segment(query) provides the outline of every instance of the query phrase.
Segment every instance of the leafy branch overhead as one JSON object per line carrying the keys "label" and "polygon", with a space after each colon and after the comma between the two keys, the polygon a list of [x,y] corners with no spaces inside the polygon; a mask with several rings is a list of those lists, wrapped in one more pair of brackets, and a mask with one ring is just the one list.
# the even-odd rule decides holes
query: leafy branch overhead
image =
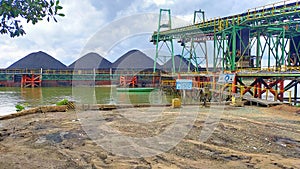
{"label": "leafy branch overhead", "polygon": [[26,34],[21,23],[21,18],[26,19],[27,23],[32,22],[30,23],[35,24],[44,19],[47,19],[48,22],[53,19],[56,23],[57,21],[56,16],[60,16],[63,17],[64,15],[63,13],[59,13],[63,7],[59,5],[59,0],[0,0],[0,34],[10,34],[11,37],[15,37],[20,36]]}

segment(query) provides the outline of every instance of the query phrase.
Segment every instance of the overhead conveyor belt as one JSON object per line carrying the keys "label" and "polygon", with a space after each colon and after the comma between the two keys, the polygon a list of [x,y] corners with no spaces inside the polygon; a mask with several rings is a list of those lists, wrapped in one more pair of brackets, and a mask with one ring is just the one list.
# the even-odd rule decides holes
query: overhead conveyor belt
{"label": "overhead conveyor belt", "polygon": [[236,15],[219,18],[210,19],[203,22],[187,26],[172,29],[159,32],[154,32],[151,39],[151,42],[156,43],[157,41],[161,41],[173,39],[178,39],[191,37],[197,35],[201,36],[202,35],[209,36],[229,28],[234,25],[238,26],[255,27],[255,28],[260,27],[276,26],[280,26],[288,24],[294,29],[298,29],[298,25],[300,22],[300,4],[299,0],[288,0],[285,1],[256,8],[250,9],[246,12]]}

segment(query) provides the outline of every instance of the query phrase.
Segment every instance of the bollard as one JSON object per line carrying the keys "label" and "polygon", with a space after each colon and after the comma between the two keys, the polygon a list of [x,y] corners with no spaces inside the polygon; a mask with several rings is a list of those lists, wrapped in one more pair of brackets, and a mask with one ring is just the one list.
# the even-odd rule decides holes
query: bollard
{"label": "bollard", "polygon": [[181,102],[179,98],[174,98],[176,99],[172,99],[172,108],[180,108],[181,106]]}
{"label": "bollard", "polygon": [[232,105],[235,105],[236,103],[236,101],[235,96],[232,96]]}

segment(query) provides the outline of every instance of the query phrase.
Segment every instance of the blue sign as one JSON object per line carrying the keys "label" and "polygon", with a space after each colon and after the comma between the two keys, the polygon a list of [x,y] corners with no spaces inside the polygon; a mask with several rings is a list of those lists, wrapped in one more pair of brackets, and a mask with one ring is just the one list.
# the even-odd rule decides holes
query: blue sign
{"label": "blue sign", "polygon": [[192,90],[193,83],[192,80],[182,79],[177,79],[176,82],[176,89],[179,90]]}
{"label": "blue sign", "polygon": [[230,78],[231,77],[227,74],[226,74],[224,79],[226,83],[227,82],[228,82]]}
{"label": "blue sign", "polygon": [[233,83],[235,76],[235,74],[220,74],[219,77],[218,82],[221,83]]}

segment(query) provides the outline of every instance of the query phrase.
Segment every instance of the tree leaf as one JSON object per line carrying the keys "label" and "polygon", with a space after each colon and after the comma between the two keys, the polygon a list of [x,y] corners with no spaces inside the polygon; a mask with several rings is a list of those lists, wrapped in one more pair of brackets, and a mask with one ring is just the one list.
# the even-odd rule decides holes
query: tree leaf
{"label": "tree leaf", "polygon": [[52,8],[49,8],[49,11],[51,15],[53,15],[53,11]]}
{"label": "tree leaf", "polygon": [[63,7],[61,6],[57,6],[55,7],[59,10],[63,9]]}
{"label": "tree leaf", "polygon": [[52,6],[54,6],[54,1],[52,0],[50,2],[51,7]]}
{"label": "tree leaf", "polygon": [[18,18],[22,18],[26,20],[25,22],[35,24],[44,19],[50,22],[51,18],[56,22],[57,22],[56,16],[64,17],[66,15],[57,12],[63,8],[63,7],[59,5],[59,0],[0,0],[0,34],[7,34],[12,37],[16,37],[25,34],[25,32],[22,27],[22,24]]}

